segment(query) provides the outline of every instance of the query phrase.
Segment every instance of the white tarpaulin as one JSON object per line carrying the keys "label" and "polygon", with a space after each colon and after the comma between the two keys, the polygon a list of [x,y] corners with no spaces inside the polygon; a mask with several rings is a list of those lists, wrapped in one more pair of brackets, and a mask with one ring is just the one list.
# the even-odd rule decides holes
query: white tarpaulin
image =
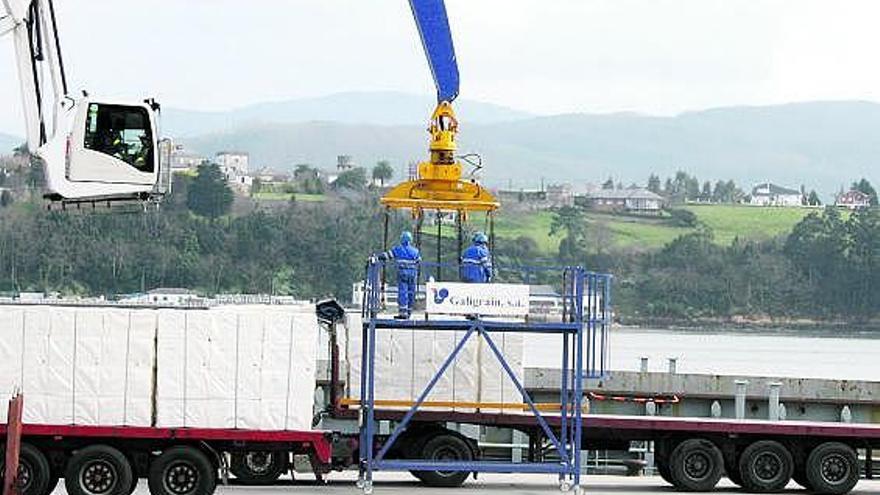
{"label": "white tarpaulin", "polygon": [[[208,310],[172,309],[77,308],[48,306],[0,306],[0,395],[9,398],[16,389],[25,394],[24,421],[32,424],[55,424],[210,427],[252,429],[311,429],[319,331],[313,306],[232,306]],[[0,407],[0,421],[5,421],[6,407]]]}
{"label": "white tarpaulin", "polygon": [[[466,331],[392,329],[378,329],[376,342],[375,399],[380,400],[415,401],[464,336]],[[426,400],[435,402],[476,403],[520,403],[522,398],[483,338],[475,331],[452,364],[438,380]],[[348,398],[360,399],[362,339],[362,319],[359,314],[347,313],[345,323],[347,346],[345,355],[349,365],[347,380]],[[518,378],[522,382],[524,376],[523,359],[523,338],[522,334],[494,333],[493,340]],[[473,412],[474,408],[461,405],[452,409],[462,412]],[[505,413],[515,412],[509,409]]]}
{"label": "white tarpaulin", "polygon": [[[25,394],[24,422],[46,424],[118,425],[150,426],[152,417],[152,383],[155,313],[149,310],[139,311],[105,308],[72,308],[48,306],[0,306],[0,394],[8,398],[17,389]],[[5,421],[7,412],[5,407],[0,407],[0,420]]]}
{"label": "white tarpaulin", "polygon": [[157,426],[176,426],[276,430],[311,430],[315,381],[316,346],[319,332],[313,307],[262,306],[242,307],[229,306],[205,311],[160,310],[158,330]]}
{"label": "white tarpaulin", "polygon": [[430,314],[502,316],[515,317],[527,316],[529,311],[529,289],[528,285],[510,284],[476,284],[445,282],[427,282],[426,287],[426,312]]}

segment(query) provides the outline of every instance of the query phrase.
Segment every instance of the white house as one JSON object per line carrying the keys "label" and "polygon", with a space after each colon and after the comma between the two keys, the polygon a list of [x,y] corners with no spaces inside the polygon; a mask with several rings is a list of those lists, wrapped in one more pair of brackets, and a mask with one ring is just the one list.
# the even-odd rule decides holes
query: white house
{"label": "white house", "polygon": [[249,154],[245,152],[231,151],[221,151],[216,154],[215,160],[230,186],[245,194],[249,192],[253,183],[253,178],[250,174]]}
{"label": "white house", "polygon": [[663,205],[663,198],[647,189],[637,187],[624,189],[597,189],[587,192],[578,202],[596,210],[615,211],[624,211],[635,214],[658,215]]}
{"label": "white house", "polygon": [[801,192],[795,189],[791,189],[766,182],[754,186],[752,190],[750,204],[758,206],[802,206],[802,196]]}

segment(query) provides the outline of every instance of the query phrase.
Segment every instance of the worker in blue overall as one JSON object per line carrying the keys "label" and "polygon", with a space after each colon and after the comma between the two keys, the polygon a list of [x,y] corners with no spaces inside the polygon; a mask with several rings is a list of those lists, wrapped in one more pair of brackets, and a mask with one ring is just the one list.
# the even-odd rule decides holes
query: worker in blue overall
{"label": "worker in blue overall", "polygon": [[493,274],[493,270],[491,258],[491,254],[488,247],[488,237],[482,232],[476,232],[472,239],[472,243],[464,252],[461,261],[461,277],[464,282],[473,283],[487,283],[491,281]]}
{"label": "worker in blue overall", "polygon": [[411,314],[415,300],[416,287],[418,274],[418,266],[421,260],[420,251],[412,245],[413,237],[410,232],[404,231],[400,238],[400,243],[387,252],[381,253],[376,258],[382,261],[393,260],[397,263],[398,275],[397,285],[398,289],[398,312],[397,319],[408,319]]}

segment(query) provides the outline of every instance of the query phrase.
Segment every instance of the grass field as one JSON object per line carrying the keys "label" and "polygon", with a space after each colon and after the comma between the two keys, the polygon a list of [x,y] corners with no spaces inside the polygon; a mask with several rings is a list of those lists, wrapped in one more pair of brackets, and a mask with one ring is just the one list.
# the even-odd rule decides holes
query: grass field
{"label": "grass field", "polygon": [[[717,243],[727,245],[735,239],[763,240],[788,233],[796,223],[813,210],[805,208],[757,207],[730,205],[692,205],[685,207],[694,212],[700,221],[712,229]],[[651,250],[658,249],[681,235],[695,230],[691,228],[673,227],[663,218],[640,217],[597,213],[587,213],[588,230],[591,236],[608,239],[611,246],[622,249]],[[502,212],[496,222],[497,236],[510,239],[525,235],[534,239],[542,251],[548,253],[556,252],[562,235],[549,236],[552,213],[546,211],[522,214],[506,213]]]}

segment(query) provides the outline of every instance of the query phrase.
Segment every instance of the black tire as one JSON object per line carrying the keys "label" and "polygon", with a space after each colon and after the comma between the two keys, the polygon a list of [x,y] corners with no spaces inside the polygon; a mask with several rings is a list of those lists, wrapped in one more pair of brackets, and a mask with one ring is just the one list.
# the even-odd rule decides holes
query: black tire
{"label": "black tire", "polygon": [[239,452],[232,454],[230,469],[231,473],[242,483],[248,485],[271,485],[288,470],[289,466],[287,453],[278,451],[253,451],[251,452]]}
{"label": "black tire", "polygon": [[710,441],[702,439],[690,439],[682,442],[671,452],[669,469],[673,484],[679,491],[710,491],[716,486],[722,475],[724,463],[722,453],[715,444]]}
{"label": "black tire", "polygon": [[187,446],[176,446],[166,450],[152,461],[150,465],[148,480],[150,495],[211,495],[214,491],[217,481],[217,470],[205,454],[196,448]]}
{"label": "black tire", "polygon": [[133,475],[131,465],[125,455],[116,448],[105,445],[91,445],[75,452],[68,461],[64,474],[66,488],[68,495],[127,495],[132,482]]}
{"label": "black tire", "polygon": [[806,476],[813,492],[818,494],[841,495],[850,492],[858,482],[860,474],[858,459],[855,450],[845,444],[837,442],[827,442],[816,447],[809,455],[805,466]]}
{"label": "black tire", "polygon": [[[454,434],[445,433],[436,435],[425,442],[421,450],[421,459],[430,461],[434,460],[467,461],[473,460],[474,455],[466,439]],[[411,473],[428,486],[439,487],[456,487],[461,486],[471,473],[467,472],[418,471],[417,471]]]}
{"label": "black tire", "polygon": [[744,488],[751,492],[766,493],[782,491],[788,484],[791,479],[794,468],[794,463],[792,455],[786,447],[778,442],[770,440],[763,440],[750,444],[741,454],[738,465]]}
{"label": "black tire", "polygon": [[[19,461],[19,493],[22,495],[48,495],[50,490],[55,488],[51,485],[53,476],[51,470],[48,460],[44,454],[37,448],[27,443],[20,444]],[[0,483],[3,483],[5,472],[5,446],[0,447]]]}

